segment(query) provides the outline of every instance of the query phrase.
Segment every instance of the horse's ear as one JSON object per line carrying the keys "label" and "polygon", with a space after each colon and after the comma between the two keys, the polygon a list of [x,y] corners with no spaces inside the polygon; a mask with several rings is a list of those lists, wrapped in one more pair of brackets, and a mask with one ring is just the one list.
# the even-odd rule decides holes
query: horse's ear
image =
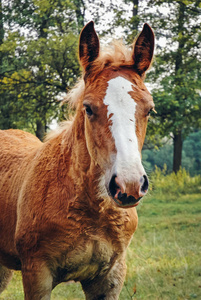
{"label": "horse's ear", "polygon": [[133,55],[134,63],[134,67],[137,71],[139,75],[143,75],[143,74],[149,67],[151,63],[153,55],[154,47],[154,34],[151,28],[148,24],[145,23],[143,27],[142,31],[135,42]]}
{"label": "horse's ear", "polygon": [[91,21],[83,28],[81,34],[80,33],[79,50],[79,56],[81,64],[85,71],[86,71],[90,68],[90,64],[98,57],[99,53],[99,47],[100,49],[99,43],[99,39],[94,28],[94,23],[95,22]]}

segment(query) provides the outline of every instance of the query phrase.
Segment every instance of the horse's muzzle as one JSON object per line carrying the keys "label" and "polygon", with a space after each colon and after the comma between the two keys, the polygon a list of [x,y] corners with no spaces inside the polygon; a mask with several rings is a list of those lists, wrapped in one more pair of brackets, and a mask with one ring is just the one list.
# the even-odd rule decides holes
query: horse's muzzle
{"label": "horse's muzzle", "polygon": [[149,185],[147,176],[145,175],[141,176],[138,185],[137,184],[138,187],[133,194],[129,194],[129,196],[126,192],[126,187],[122,180],[121,180],[116,176],[118,175],[113,175],[110,181],[109,186],[109,192],[113,199],[117,204],[118,206],[123,207],[133,207],[138,205],[141,198],[147,193],[148,189],[148,185]]}

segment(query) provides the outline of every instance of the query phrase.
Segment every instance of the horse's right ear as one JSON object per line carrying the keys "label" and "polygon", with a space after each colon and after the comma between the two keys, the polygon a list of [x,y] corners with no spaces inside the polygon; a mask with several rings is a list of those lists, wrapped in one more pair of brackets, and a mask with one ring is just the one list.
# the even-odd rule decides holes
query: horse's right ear
{"label": "horse's right ear", "polygon": [[133,54],[134,66],[137,72],[140,76],[144,74],[149,67],[151,63],[153,57],[154,45],[154,34],[151,28],[148,24],[145,23],[142,31],[135,42]]}
{"label": "horse's right ear", "polygon": [[83,28],[81,34],[80,33],[79,50],[79,56],[81,64],[85,71],[86,71],[90,68],[90,64],[98,57],[99,53],[99,47],[100,49],[99,43],[99,39],[94,28],[94,23],[95,22],[91,21]]}

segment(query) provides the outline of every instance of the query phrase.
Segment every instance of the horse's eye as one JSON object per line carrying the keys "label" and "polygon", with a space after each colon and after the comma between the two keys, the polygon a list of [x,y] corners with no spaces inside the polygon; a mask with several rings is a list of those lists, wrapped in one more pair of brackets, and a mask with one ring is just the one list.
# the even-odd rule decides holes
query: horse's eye
{"label": "horse's eye", "polygon": [[85,104],[84,105],[86,113],[89,117],[93,115],[93,112],[90,106]]}

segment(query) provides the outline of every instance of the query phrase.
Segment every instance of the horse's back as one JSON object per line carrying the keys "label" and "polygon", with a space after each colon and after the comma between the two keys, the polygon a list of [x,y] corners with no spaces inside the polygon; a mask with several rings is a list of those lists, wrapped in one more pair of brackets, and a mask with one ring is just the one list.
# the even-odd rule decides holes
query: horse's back
{"label": "horse's back", "polygon": [[14,242],[14,237],[16,221],[16,216],[17,202],[22,184],[33,157],[42,144],[35,136],[29,133],[18,130],[0,130],[0,209],[1,213],[0,218],[0,262],[1,260],[1,251],[6,252],[8,251],[10,255],[15,255]]}
{"label": "horse's back", "polygon": [[20,130],[14,130],[10,129],[8,130],[0,130],[0,191],[1,195],[0,202],[2,202],[2,197],[3,199],[2,190],[5,194],[5,188],[11,190],[11,188],[15,183],[18,178],[23,176],[19,174],[24,174],[23,166],[31,163],[31,160],[34,154],[37,150],[42,144],[38,138],[31,134]]}
{"label": "horse's back", "polygon": [[0,130],[0,147],[1,151],[2,151],[6,150],[9,155],[9,152],[14,153],[12,152],[22,153],[23,155],[23,151],[34,149],[41,146],[42,143],[37,137],[27,132],[19,130],[10,129],[8,130]]}
{"label": "horse's back", "polygon": [[[8,172],[17,171],[24,159],[27,159],[29,155],[42,145],[42,144],[38,138],[31,134],[20,130],[14,130],[11,129],[7,130],[0,130],[0,171],[1,177],[0,182],[3,180],[2,176]],[[0,185],[1,187],[1,182]]]}

